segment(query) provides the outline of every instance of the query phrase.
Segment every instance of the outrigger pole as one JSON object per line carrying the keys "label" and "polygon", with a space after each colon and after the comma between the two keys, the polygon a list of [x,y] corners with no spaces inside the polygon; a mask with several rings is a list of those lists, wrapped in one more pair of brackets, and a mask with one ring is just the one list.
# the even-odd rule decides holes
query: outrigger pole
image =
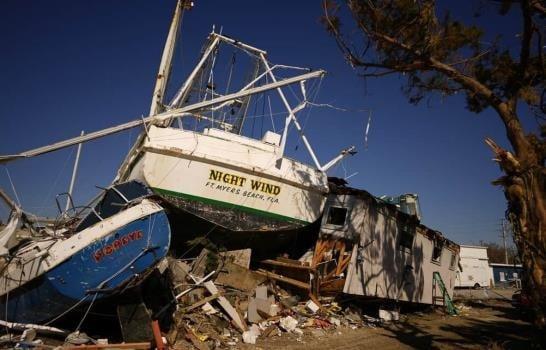
{"label": "outrigger pole", "polygon": [[81,136],[69,139],[45,146],[33,149],[16,154],[0,156],[0,163],[7,163],[22,158],[28,158],[51,152],[85,142],[100,138],[126,130],[150,123],[157,123],[205,108],[250,95],[259,93],[296,83],[305,80],[313,79],[323,76],[326,72],[322,70],[318,70],[261,86],[215,98],[210,100],[199,102],[194,104],[171,110],[152,116],[147,117],[97,131]]}

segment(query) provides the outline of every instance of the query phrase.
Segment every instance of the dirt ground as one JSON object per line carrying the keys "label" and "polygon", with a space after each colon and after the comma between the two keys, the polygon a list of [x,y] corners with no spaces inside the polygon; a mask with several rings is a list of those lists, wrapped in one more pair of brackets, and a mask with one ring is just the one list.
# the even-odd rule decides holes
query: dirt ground
{"label": "dirt ground", "polygon": [[273,335],[265,339],[259,339],[255,346],[241,344],[236,348],[245,349],[282,349],[286,350],[353,349],[375,349],[379,350],[398,349],[546,349],[546,332],[541,333],[525,320],[525,316],[509,302],[506,296],[511,296],[512,291],[485,291],[487,297],[478,297],[485,294],[481,291],[470,291],[470,299],[460,300],[456,302],[460,309],[460,316],[446,316],[441,310],[404,314],[399,322],[376,327],[368,327],[357,329],[345,327],[330,330],[304,329],[304,334],[299,336],[292,334]]}

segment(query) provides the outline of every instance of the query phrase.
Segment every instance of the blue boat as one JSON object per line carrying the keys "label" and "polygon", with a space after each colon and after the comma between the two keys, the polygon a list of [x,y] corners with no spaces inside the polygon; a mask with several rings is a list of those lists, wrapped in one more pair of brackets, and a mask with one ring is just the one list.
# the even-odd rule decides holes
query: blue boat
{"label": "blue boat", "polygon": [[71,219],[72,225],[67,224],[57,227],[50,236],[43,233],[12,249],[0,271],[0,318],[10,322],[31,323],[40,323],[57,319],[74,309],[99,300],[116,295],[142,281],[146,276],[168,252],[171,232],[165,211],[151,196],[150,190],[144,185],[136,181],[114,185],[105,190],[95,206],[87,210],[87,215],[78,220]]}

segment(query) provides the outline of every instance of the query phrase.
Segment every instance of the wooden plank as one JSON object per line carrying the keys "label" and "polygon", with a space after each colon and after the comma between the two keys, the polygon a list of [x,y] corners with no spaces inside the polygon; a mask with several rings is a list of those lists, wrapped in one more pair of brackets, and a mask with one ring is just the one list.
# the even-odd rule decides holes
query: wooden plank
{"label": "wooden plank", "polygon": [[340,265],[338,265],[337,274],[338,275],[339,275],[346,270],[349,265],[351,259],[351,255],[348,256],[342,260]]}
{"label": "wooden plank", "polygon": [[304,262],[297,260],[291,259],[284,257],[277,257],[275,260],[277,261],[284,262],[297,265],[304,266],[309,266],[309,264],[308,262]]}
{"label": "wooden plank", "polygon": [[343,291],[343,288],[345,283],[345,279],[336,279],[334,280],[328,281],[321,283],[320,288],[320,290],[321,294],[326,293],[338,293]]}
{"label": "wooden plank", "polygon": [[339,241],[338,245],[341,245],[341,249],[340,249],[338,262],[336,270],[336,275],[339,275],[341,272],[342,262],[344,258],[345,248],[345,242],[341,241]]}
{"label": "wooden plank", "polygon": [[106,349],[151,349],[151,344],[146,342],[141,343],[132,343],[110,344],[96,344],[84,345],[74,346],[62,347],[63,350],[83,350]]}
{"label": "wooden plank", "polygon": [[222,285],[231,287],[247,292],[253,292],[258,285],[262,283],[265,279],[264,277],[255,273],[254,272],[236,264],[226,261],[224,265],[215,280],[216,285]]}
{"label": "wooden plank", "polygon": [[327,247],[328,243],[327,241],[320,239],[316,244],[311,266],[315,268],[317,264],[321,262],[322,258],[322,256]]}
{"label": "wooden plank", "polygon": [[302,270],[311,271],[315,271],[315,267],[307,266],[299,264],[298,265],[291,263],[280,261],[268,259],[266,260],[261,261],[261,263],[274,266],[286,267],[287,268]]}
{"label": "wooden plank", "polygon": [[183,308],[181,311],[182,314],[190,311],[207,303],[221,296],[221,293],[217,293],[210,296],[200,300],[190,306]]}
{"label": "wooden plank", "polygon": [[265,276],[268,278],[278,281],[283,282],[296,287],[307,290],[310,290],[311,288],[310,284],[306,283],[290,278],[281,275],[268,271],[261,269],[260,269],[256,272]]}
{"label": "wooden plank", "polygon": [[[247,328],[245,324],[236,310],[226,298],[222,296],[219,296],[217,301],[224,310],[233,321],[236,326],[242,331],[244,332]],[[208,291],[213,295],[215,294],[219,294],[219,291],[215,284],[211,281],[208,281],[203,284]]]}

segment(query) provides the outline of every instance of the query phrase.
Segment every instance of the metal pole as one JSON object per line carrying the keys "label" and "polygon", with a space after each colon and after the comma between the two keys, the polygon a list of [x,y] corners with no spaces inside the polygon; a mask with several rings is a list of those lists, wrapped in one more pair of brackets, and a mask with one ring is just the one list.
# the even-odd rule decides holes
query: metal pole
{"label": "metal pole", "polygon": [[502,235],[504,250],[505,260],[505,264],[508,264],[508,258],[506,242],[506,229],[505,220],[503,217],[502,222]]}
{"label": "metal pole", "polygon": [[216,36],[213,41],[205,51],[203,55],[200,60],[183,85],[178,91],[174,97],[169,104],[170,109],[171,108],[177,105],[187,95],[187,91],[190,87],[197,74],[207,59],[218,44],[219,40]]}
{"label": "metal pole", "polygon": [[[75,180],[77,173],[79,161],[82,145],[82,143],[79,143],[78,146],[74,165],[71,179],[68,191],[69,196],[68,197],[66,203],[65,211],[68,211],[70,204],[71,199]],[[82,129],[80,136],[84,136],[84,132]]]}
{"label": "metal pole", "polygon": [[32,157],[47,153],[71,146],[82,142],[86,142],[95,139],[100,138],[151,122],[159,122],[191,112],[192,112],[228,101],[237,99],[248,95],[255,94],[291,84],[301,81],[319,77],[326,73],[321,70],[316,71],[300,75],[283,80],[227,95],[210,100],[204,101],[161,113],[155,116],[151,116],[129,122],[112,127],[104,129],[66,140],[13,155],[0,155],[0,164],[9,162],[21,158],[25,158]]}
{"label": "metal pole", "polygon": [[[280,156],[285,155],[284,154],[290,121],[292,121],[300,133],[302,140],[308,151],[315,165],[318,169],[322,171],[322,167],[315,154],[305,135],[303,134],[303,130],[299,124],[294,114],[298,107],[294,108],[294,110],[291,108],[282,90],[279,86],[276,89],[281,99],[287,110],[289,115],[286,119],[285,126],[281,140],[280,151]],[[269,73],[268,73],[274,83],[278,82],[274,75],[271,71],[268,63],[264,55],[260,54],[261,59]]]}

